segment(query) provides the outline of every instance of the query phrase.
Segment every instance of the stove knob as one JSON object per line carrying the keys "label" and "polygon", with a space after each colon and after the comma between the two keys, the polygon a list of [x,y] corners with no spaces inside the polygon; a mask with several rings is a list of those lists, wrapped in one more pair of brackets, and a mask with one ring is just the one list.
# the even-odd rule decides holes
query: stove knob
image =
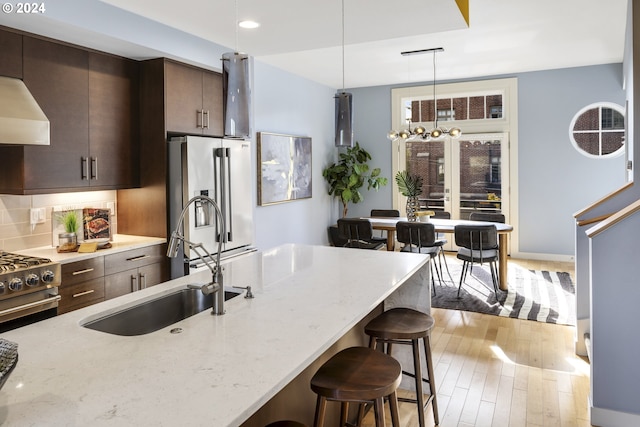
{"label": "stove knob", "polygon": [[20,291],[22,288],[23,283],[21,279],[19,278],[12,278],[9,282],[9,286],[8,284],[9,290],[10,290],[14,292],[16,291]]}
{"label": "stove knob", "polygon": [[36,274],[28,274],[25,279],[26,285],[30,287],[33,287],[38,285],[39,283],[39,276]]}
{"label": "stove knob", "polygon": [[41,278],[44,283],[50,283],[54,281],[55,277],[54,273],[52,271],[48,270],[47,270],[43,272]]}
{"label": "stove knob", "polygon": [[0,281],[0,294],[4,294],[6,292],[6,288],[5,283]]}

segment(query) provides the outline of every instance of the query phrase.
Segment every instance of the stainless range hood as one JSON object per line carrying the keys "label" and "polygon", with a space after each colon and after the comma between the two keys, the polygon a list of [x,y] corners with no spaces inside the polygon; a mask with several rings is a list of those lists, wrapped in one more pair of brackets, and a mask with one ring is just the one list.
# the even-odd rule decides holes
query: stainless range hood
{"label": "stainless range hood", "polygon": [[0,77],[0,145],[50,145],[50,125],[49,121],[31,94],[22,80],[8,77]]}

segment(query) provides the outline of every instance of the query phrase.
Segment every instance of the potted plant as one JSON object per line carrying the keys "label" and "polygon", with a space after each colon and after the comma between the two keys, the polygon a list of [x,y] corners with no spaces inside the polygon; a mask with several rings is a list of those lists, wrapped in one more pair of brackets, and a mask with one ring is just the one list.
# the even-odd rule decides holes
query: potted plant
{"label": "potted plant", "polygon": [[367,162],[371,159],[371,155],[356,142],[355,147],[348,147],[345,152],[339,154],[340,159],[338,163],[333,163],[324,169],[322,174],[329,185],[329,190],[328,194],[340,198],[343,208],[342,217],[346,217],[348,210],[348,203],[358,203],[364,200],[360,190],[367,183],[367,190],[373,189],[377,190],[388,183],[387,178],[380,176],[381,168],[370,168]]}
{"label": "potted plant", "polygon": [[422,188],[423,180],[421,176],[409,174],[406,170],[397,172],[395,179],[401,194],[407,197],[406,212],[408,221],[416,221],[416,212],[418,209],[418,197],[422,192]]}
{"label": "potted plant", "polygon": [[75,210],[70,210],[59,216],[59,220],[63,225],[65,232],[58,234],[59,241],[58,252],[65,252],[74,251],[77,247],[77,231],[79,223],[78,216]]}

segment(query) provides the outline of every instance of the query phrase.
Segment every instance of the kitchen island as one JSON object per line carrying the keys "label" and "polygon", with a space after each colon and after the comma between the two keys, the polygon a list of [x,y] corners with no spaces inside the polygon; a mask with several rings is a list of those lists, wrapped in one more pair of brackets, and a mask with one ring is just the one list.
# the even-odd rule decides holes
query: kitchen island
{"label": "kitchen island", "polygon": [[[380,305],[428,306],[430,302],[428,256],[417,254],[299,245],[284,245],[273,249],[250,254],[231,260],[224,265],[225,286],[252,286],[255,299],[235,298],[226,302],[226,315],[213,317],[208,310],[153,333],[130,337],[113,335],[84,328],[81,323],[185,286],[189,283],[207,282],[210,278],[208,270],[5,333],[2,337],[19,344],[19,362],[0,393],[0,425],[93,426],[239,426],[246,421]],[[181,333],[170,333],[179,326]]]}

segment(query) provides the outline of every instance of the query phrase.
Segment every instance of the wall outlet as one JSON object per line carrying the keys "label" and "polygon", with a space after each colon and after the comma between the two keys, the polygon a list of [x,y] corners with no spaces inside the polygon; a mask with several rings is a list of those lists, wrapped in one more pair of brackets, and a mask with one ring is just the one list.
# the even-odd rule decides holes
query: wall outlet
{"label": "wall outlet", "polygon": [[34,208],[30,209],[30,224],[33,225],[44,223],[46,220],[46,213],[45,208]]}

